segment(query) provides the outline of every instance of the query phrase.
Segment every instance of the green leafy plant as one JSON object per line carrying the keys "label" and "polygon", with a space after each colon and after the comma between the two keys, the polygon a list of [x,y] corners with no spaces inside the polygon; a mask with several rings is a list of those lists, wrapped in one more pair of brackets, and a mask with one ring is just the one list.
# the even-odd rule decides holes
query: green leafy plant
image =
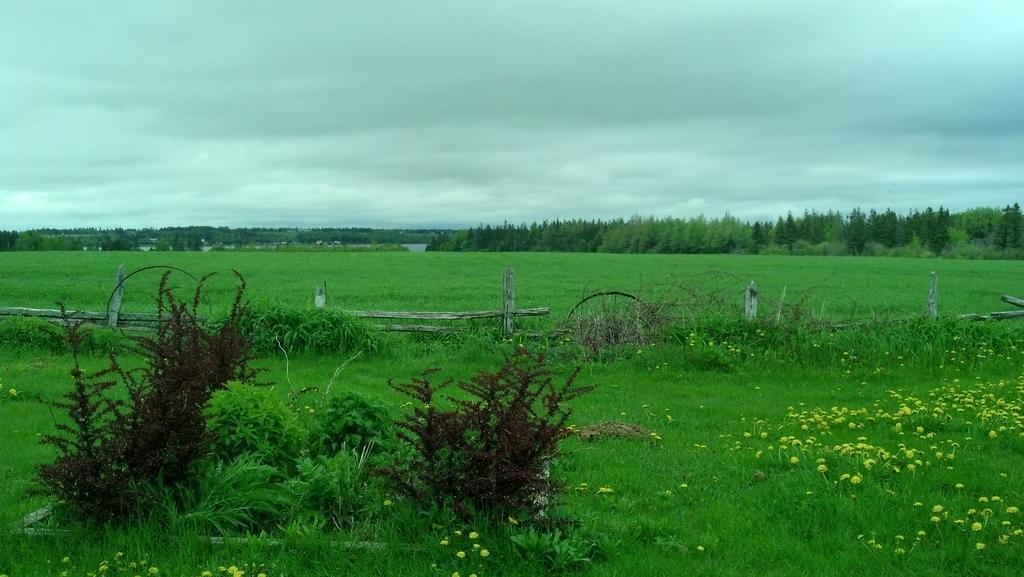
{"label": "green leafy plant", "polygon": [[323,455],[330,456],[346,449],[360,450],[365,446],[373,446],[378,452],[392,446],[394,437],[394,426],[387,409],[371,402],[356,393],[344,392],[327,400],[319,410],[310,435],[313,446]]}
{"label": "green leafy plant", "polygon": [[599,548],[595,542],[563,534],[559,528],[551,531],[540,531],[532,527],[524,532],[510,537],[520,553],[526,560],[540,564],[550,571],[557,572],[573,569],[592,562],[592,552]]}
{"label": "green leafy plant", "polygon": [[211,447],[215,455],[223,462],[229,462],[244,455],[252,455],[268,465],[289,469],[298,455],[303,443],[304,433],[295,415],[282,400],[272,394],[270,390],[233,381],[212,396],[204,411],[204,415],[211,434]]}
{"label": "green leafy plant", "polygon": [[299,515],[305,518],[322,518],[335,528],[353,527],[356,519],[375,510],[383,500],[381,489],[378,482],[368,475],[367,459],[369,452],[369,447],[359,452],[352,450],[339,452],[332,456],[304,457],[297,462],[296,473],[286,484],[296,496]]}

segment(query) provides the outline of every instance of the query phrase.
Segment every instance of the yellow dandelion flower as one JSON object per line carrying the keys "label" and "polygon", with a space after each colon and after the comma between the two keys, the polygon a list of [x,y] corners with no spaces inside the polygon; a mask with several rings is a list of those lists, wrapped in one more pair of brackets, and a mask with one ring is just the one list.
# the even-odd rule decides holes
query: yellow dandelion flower
{"label": "yellow dandelion flower", "polygon": [[511,516],[509,516],[507,520],[508,520],[508,523],[514,525],[518,525],[519,523],[519,521],[513,517]]}
{"label": "yellow dandelion flower", "polygon": [[976,550],[981,551],[985,549],[986,547],[985,543],[979,542],[975,545]]}
{"label": "yellow dandelion flower", "polygon": [[994,430],[990,430],[988,434],[988,437],[991,439],[995,439],[998,437],[998,433]]}
{"label": "yellow dandelion flower", "polygon": [[1011,506],[1006,508],[1006,513],[1011,514],[1015,514],[1019,513],[1019,508],[1015,506]]}
{"label": "yellow dandelion flower", "polygon": [[456,553],[456,556],[461,559],[466,557],[466,552],[461,550]]}
{"label": "yellow dandelion flower", "polygon": [[933,506],[932,511],[934,513],[941,513],[944,509],[945,508],[941,505],[937,505],[939,504]]}
{"label": "yellow dandelion flower", "polygon": [[481,549],[480,552],[480,556],[483,557],[489,557],[490,555],[490,553],[488,549]]}
{"label": "yellow dandelion flower", "polygon": [[10,388],[8,391],[9,396],[13,398],[13,397],[17,397],[19,395],[19,391],[18,390],[14,388]]}
{"label": "yellow dandelion flower", "polygon": [[800,461],[800,460],[797,456],[793,455],[795,456],[790,457],[789,462],[794,465],[798,464]]}
{"label": "yellow dandelion flower", "polygon": [[479,538],[479,533],[478,533],[475,531],[471,531],[468,536],[469,536],[469,539],[475,539]]}
{"label": "yellow dandelion flower", "polygon": [[980,531],[983,529],[983,525],[979,522],[974,522],[971,526],[972,531]]}
{"label": "yellow dandelion flower", "polygon": [[853,475],[849,480],[851,484],[855,485],[859,484],[863,481],[862,480],[861,476],[857,475]]}
{"label": "yellow dandelion flower", "polygon": [[394,502],[390,499],[384,499],[383,504],[383,506],[388,507],[393,506]]}

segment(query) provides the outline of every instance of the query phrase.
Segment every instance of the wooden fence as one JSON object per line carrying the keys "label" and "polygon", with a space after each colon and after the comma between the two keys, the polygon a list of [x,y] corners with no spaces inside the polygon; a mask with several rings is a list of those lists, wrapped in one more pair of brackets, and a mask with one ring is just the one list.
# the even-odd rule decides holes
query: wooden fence
{"label": "wooden fence", "polygon": [[[516,308],[513,268],[506,268],[502,288],[502,305],[500,309],[471,311],[414,311],[346,310],[341,312],[360,318],[393,320],[452,321],[493,318],[500,319],[501,334],[508,336],[516,334],[516,317],[545,316],[550,314],[550,307]],[[126,329],[151,329],[164,320],[155,314],[126,313],[121,311],[126,276],[124,263],[118,268],[115,286],[105,312],[67,310],[67,318],[108,327]],[[983,314],[974,313],[957,315],[960,320],[1000,320],[1024,318],[1024,299],[1004,294],[1000,300],[1020,308],[1016,310],[1000,311]],[[36,317],[59,323],[66,319],[60,310],[16,307],[0,307],[0,316]],[[433,333],[456,333],[460,328],[447,325],[413,324],[381,324],[377,327],[386,331]],[[750,322],[758,319],[758,291],[756,283],[752,281],[744,290],[743,317]],[[938,274],[932,271],[925,306],[925,317],[935,319],[939,316]],[[314,305],[317,309],[327,307],[326,285],[315,288]],[[785,286],[775,311],[775,320],[780,321],[786,294]]]}
{"label": "wooden fence", "polygon": [[[406,320],[442,320],[449,321],[494,318],[501,318],[501,334],[508,336],[515,334],[516,330],[515,317],[544,316],[550,314],[550,307],[541,307],[517,309],[515,305],[514,272],[512,268],[507,268],[504,273],[502,291],[502,306],[501,310],[419,312],[413,311],[351,310],[342,310],[346,314],[360,318]],[[384,324],[376,326],[382,330],[401,332],[446,333],[459,331],[457,327],[435,325],[413,324]],[[314,297],[314,305],[318,308],[326,307],[326,286],[317,287]]]}
{"label": "wooden fence", "polygon": [[63,323],[67,320],[76,321],[105,326],[109,328],[131,328],[151,329],[164,320],[156,314],[130,313],[122,313],[121,309],[125,286],[126,272],[125,265],[121,264],[118,269],[115,285],[110,297],[107,312],[98,312],[74,310],[42,309],[18,307],[0,307],[0,316],[15,316],[40,318],[55,323]]}
{"label": "wooden fence", "polygon": [[[541,307],[517,309],[515,304],[514,273],[512,268],[507,268],[504,274],[502,293],[502,308],[494,310],[468,311],[395,311],[373,310],[342,310],[347,314],[360,318],[377,319],[449,321],[493,318],[501,320],[502,335],[516,334],[516,317],[543,316],[550,314],[550,307]],[[109,328],[122,328],[151,329],[164,320],[156,314],[125,313],[121,311],[124,290],[125,268],[123,263],[119,268],[115,285],[109,301],[108,311],[102,312],[67,310],[66,315],[57,309],[41,309],[18,307],[0,307],[0,316],[16,316],[41,318],[56,323],[63,323],[66,319],[105,326]],[[377,327],[387,331],[434,333],[447,333],[460,331],[458,327],[421,324],[382,324]],[[317,308],[325,308],[327,299],[326,286],[316,288],[313,305]]]}
{"label": "wooden fence", "polygon": [[[925,316],[930,319],[937,319],[939,315],[939,308],[938,273],[933,271],[930,277],[929,290],[925,307]],[[755,282],[751,281],[744,291],[744,318],[748,321],[756,321],[758,312],[758,290]],[[1003,320],[1019,318],[1024,318],[1024,310],[1011,310],[1009,311],[1001,311],[984,314],[973,313],[957,315],[959,320]],[[1008,295],[1002,295],[1001,300],[1015,306],[1024,308],[1024,299]],[[776,309],[776,322],[780,317],[787,289],[783,286],[782,295]]]}

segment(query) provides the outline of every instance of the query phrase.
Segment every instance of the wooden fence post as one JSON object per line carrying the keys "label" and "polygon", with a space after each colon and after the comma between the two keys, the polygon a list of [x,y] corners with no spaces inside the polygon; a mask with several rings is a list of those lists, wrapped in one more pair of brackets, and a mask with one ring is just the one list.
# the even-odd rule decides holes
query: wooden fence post
{"label": "wooden fence post", "polygon": [[122,301],[124,290],[124,286],[123,282],[126,275],[126,267],[123,262],[118,269],[116,287],[111,298],[109,309],[107,315],[107,327],[113,329],[117,327]]}
{"label": "wooden fence post", "polygon": [[937,272],[932,271],[931,274],[930,288],[927,305],[927,311],[926,316],[931,319],[938,319],[938,289]]}
{"label": "wooden fence post", "polygon": [[502,315],[503,320],[502,329],[502,334],[508,336],[513,335],[515,330],[514,322],[515,316],[515,305],[514,276],[513,269],[510,267],[505,270],[503,282],[503,292]]}
{"label": "wooden fence post", "polygon": [[326,303],[326,281],[323,286],[316,286],[316,291],[314,301],[315,308],[320,309],[324,308]]}
{"label": "wooden fence post", "polygon": [[757,316],[757,288],[755,282],[752,280],[745,290],[744,305],[744,318],[748,321],[754,321]]}

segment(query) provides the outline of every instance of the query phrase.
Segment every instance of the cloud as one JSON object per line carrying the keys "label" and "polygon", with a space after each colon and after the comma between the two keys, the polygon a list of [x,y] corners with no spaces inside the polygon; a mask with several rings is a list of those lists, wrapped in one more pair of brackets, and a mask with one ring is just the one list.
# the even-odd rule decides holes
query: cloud
{"label": "cloud", "polygon": [[969,5],[949,1],[863,2],[784,0],[769,3],[652,1],[634,5],[610,0],[486,3],[463,1],[417,2],[393,0],[379,3],[192,2],[87,4],[43,1],[0,5],[0,228],[85,225],[122,226],[189,224],[335,226],[463,226],[486,222],[732,213],[743,218],[772,218],[789,210],[1000,205],[1019,200],[1024,186],[1024,116],[1018,112],[1024,97],[1024,4],[1008,1]]}

